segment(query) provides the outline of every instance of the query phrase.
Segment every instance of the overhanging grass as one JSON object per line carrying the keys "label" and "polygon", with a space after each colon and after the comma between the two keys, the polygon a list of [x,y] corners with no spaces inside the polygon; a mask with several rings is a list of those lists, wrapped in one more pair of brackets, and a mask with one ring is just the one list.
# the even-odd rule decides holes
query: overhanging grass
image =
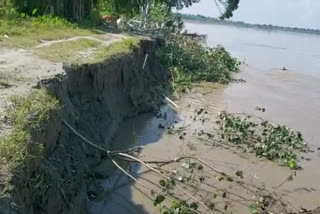
{"label": "overhanging grass", "polygon": [[99,34],[100,32],[94,29],[89,30],[80,28],[76,25],[69,22],[61,18],[56,17],[44,16],[36,17],[0,18],[0,46],[12,47],[23,48],[28,48],[33,47],[41,43],[41,40],[55,40],[68,38],[76,36],[82,36],[95,34]]}
{"label": "overhanging grass", "polygon": [[51,112],[57,110],[59,107],[59,103],[57,99],[52,97],[44,90],[34,90],[27,96],[14,96],[10,98],[10,105],[4,114],[4,117],[13,128],[4,136],[0,140],[0,172],[11,170],[24,165],[29,159],[42,159],[43,144],[39,143],[30,140],[32,131],[33,133],[42,127],[39,127],[49,120]]}
{"label": "overhanging grass", "polygon": [[98,62],[108,58],[112,56],[121,55],[127,54],[132,52],[134,49],[134,48],[138,47],[140,40],[136,38],[128,38],[117,42],[115,42],[109,46],[105,47],[103,47],[97,50],[92,54],[90,62]]}

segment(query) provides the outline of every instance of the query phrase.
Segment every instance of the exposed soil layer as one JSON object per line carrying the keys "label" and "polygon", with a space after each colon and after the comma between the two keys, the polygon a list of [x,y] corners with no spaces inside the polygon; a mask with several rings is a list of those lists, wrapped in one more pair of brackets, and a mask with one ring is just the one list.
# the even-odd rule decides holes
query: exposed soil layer
{"label": "exposed soil layer", "polygon": [[[5,194],[0,197],[0,214],[15,213],[33,214],[37,213],[60,214],[71,213],[88,213],[87,204],[90,187],[95,185],[94,178],[106,178],[111,172],[112,168],[108,166],[105,156],[94,149],[86,145],[60,121],[65,120],[78,131],[94,142],[108,149],[114,148],[111,142],[115,131],[124,120],[143,112],[153,111],[159,104],[153,89],[154,84],[166,81],[165,73],[160,65],[154,59],[153,54],[158,42],[147,40],[141,40],[139,48],[135,48],[132,53],[119,56],[114,56],[98,64],[64,65],[62,69],[47,77],[41,78],[36,82],[31,83],[26,80],[27,88],[24,89],[26,93],[33,87],[47,89],[49,93],[58,98],[60,102],[61,108],[58,112],[53,112],[50,121],[36,133],[32,133],[32,140],[43,143],[45,148],[45,157],[39,166],[28,165],[20,172],[14,172],[11,176],[6,175],[2,180],[6,180],[10,177],[10,184]],[[39,63],[39,71],[47,65]],[[147,54],[148,56],[144,69],[142,68]],[[15,90],[12,94],[20,93]]]}

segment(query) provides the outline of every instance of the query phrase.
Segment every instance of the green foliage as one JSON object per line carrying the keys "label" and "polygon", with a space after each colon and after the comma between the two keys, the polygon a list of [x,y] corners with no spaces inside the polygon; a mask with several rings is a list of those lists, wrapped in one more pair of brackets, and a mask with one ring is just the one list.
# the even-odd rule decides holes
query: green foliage
{"label": "green foliage", "polygon": [[16,13],[14,9],[13,10],[13,6],[11,0],[0,0],[0,18],[6,18],[11,16],[11,15]]}
{"label": "green foliage", "polygon": [[43,145],[39,143],[31,141],[30,140],[32,132],[36,132],[45,123],[49,120],[51,112],[59,108],[58,100],[50,96],[43,90],[34,90],[29,96],[13,96],[10,100],[11,104],[4,114],[4,117],[12,127],[9,133],[4,136],[0,139],[0,161],[1,171],[3,170],[14,169],[19,166],[23,166],[28,159],[40,159],[42,156]]}
{"label": "green foliage", "polygon": [[155,2],[151,5],[150,13],[151,21],[157,23],[165,23],[169,21],[172,18],[167,6],[164,4],[159,3]]}
{"label": "green foliage", "polygon": [[259,157],[264,157],[270,160],[278,161],[292,169],[297,169],[298,165],[296,161],[298,151],[304,151],[306,147],[306,143],[304,141],[300,132],[295,132],[289,129],[287,126],[272,124],[265,120],[261,122],[257,123],[253,120],[257,118],[250,116],[246,116],[242,117],[224,112],[219,114],[219,119],[217,122],[219,125],[219,133],[222,138],[227,140],[232,143],[237,144],[245,144],[250,149]]}
{"label": "green foliage", "polygon": [[[8,14],[12,8],[17,9],[20,14],[33,15],[43,15],[48,14],[62,17],[79,22],[85,19],[96,19],[101,12],[117,17],[121,16],[132,17],[139,14],[141,8],[145,6],[145,1],[141,0],[87,0],[83,1],[73,0],[6,0],[0,0],[0,17]],[[185,7],[188,7],[196,3],[200,2],[200,0],[151,0],[152,6],[161,5],[168,9],[163,10],[161,14],[169,14],[171,8],[181,9]],[[220,18],[227,18],[231,17],[234,10],[238,8],[239,0],[217,0],[224,9],[225,9]]]}
{"label": "green foliage", "polygon": [[259,207],[256,203],[252,203],[254,204],[249,205],[249,210],[251,214],[257,213],[257,211]]}
{"label": "green foliage", "polygon": [[239,4],[240,0],[228,0],[224,3],[223,3],[225,8],[224,12],[221,14],[220,19],[227,19],[233,16],[233,10],[234,12],[237,8],[238,9]]}
{"label": "green foliage", "polygon": [[5,34],[9,36],[19,35],[22,36],[31,31],[31,30],[35,30],[37,28],[41,30],[53,29],[52,30],[59,28],[71,27],[75,28],[76,26],[72,24],[61,18],[57,17],[45,16],[34,17],[26,16],[23,12],[22,14],[21,12],[20,17],[15,17],[15,19],[1,20],[0,21],[0,34]]}
{"label": "green foliage", "polygon": [[198,39],[194,39],[181,35],[172,35],[166,39],[162,47],[157,52],[157,56],[159,60],[170,72],[173,83],[178,89],[183,90],[190,88],[192,83],[204,81],[227,83],[231,80],[231,72],[238,71],[238,67],[239,63],[236,59],[231,57],[229,53],[221,46],[217,46],[216,48],[210,48],[203,45]]}
{"label": "green foliage", "polygon": [[87,18],[97,18],[99,9],[101,5],[101,0],[88,0],[84,1],[72,0],[11,0],[13,7],[17,9],[21,14],[33,15],[43,15],[48,14],[63,17],[75,21],[79,22]]}
{"label": "green foliage", "polygon": [[139,12],[139,7],[141,6],[141,2],[140,1],[124,0],[103,0],[102,3],[101,13],[108,14],[115,17],[124,16],[128,18],[132,17],[138,14]]}

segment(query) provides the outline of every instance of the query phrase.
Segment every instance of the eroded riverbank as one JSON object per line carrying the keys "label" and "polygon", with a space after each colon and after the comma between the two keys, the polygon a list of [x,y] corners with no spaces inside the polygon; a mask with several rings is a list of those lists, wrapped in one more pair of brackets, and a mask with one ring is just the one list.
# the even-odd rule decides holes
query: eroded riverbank
{"label": "eroded riverbank", "polygon": [[[119,135],[114,142],[115,145],[124,145],[128,147],[135,145],[141,145],[142,149],[138,156],[144,160],[170,160],[182,155],[193,155],[201,158],[222,171],[232,174],[237,171],[243,171],[245,183],[267,188],[271,191],[277,191],[291,209],[297,210],[303,207],[309,209],[320,206],[320,185],[318,181],[320,177],[320,173],[317,169],[317,165],[320,161],[318,148],[320,139],[317,126],[320,121],[320,88],[319,90],[320,80],[292,72],[274,71],[264,73],[258,71],[247,65],[237,78],[245,79],[247,83],[233,83],[228,86],[221,86],[213,84],[202,84],[194,88],[191,93],[183,95],[177,102],[179,109],[173,109],[168,106],[163,106],[161,118],[151,115],[144,115],[126,123],[119,132]],[[299,162],[303,169],[298,171],[293,181],[286,182],[292,171],[273,162],[257,158],[251,154],[245,153],[234,147],[229,147],[213,144],[213,140],[199,139],[198,133],[202,130],[212,130],[217,113],[224,110],[231,112],[242,112],[252,114],[280,124],[284,124],[293,129],[301,131],[313,152],[303,155],[304,159]],[[149,191],[131,180],[120,173],[110,179],[101,181],[108,196],[105,201],[94,203],[91,209],[92,213],[158,213],[159,209],[152,205],[152,196]],[[214,191],[211,184],[217,185],[222,189],[228,191],[228,202],[218,198],[215,202],[222,212],[249,213],[250,202],[245,200],[251,195],[246,188],[240,188],[232,183],[220,184],[216,174],[206,172],[200,172],[205,181],[200,184],[196,193],[202,196],[201,200],[205,201]],[[145,186],[150,187],[158,183],[159,177],[151,173],[147,169],[136,164],[131,164],[130,172],[138,178]],[[208,112],[205,122],[193,121],[195,110],[204,109]],[[185,135],[169,134],[166,128],[173,125],[175,128],[184,127]],[[267,108],[265,112],[255,111],[256,106]],[[226,202],[229,209],[224,210]]]}
{"label": "eroded riverbank", "polygon": [[[95,177],[102,178],[106,176],[106,169],[113,170],[104,165],[106,156],[95,149],[84,144],[73,130],[77,130],[96,143],[107,149],[114,150],[114,146],[110,143],[115,133],[122,121],[140,114],[158,109],[160,100],[156,98],[156,94],[153,89],[156,84],[166,82],[167,78],[166,73],[161,65],[154,60],[154,52],[158,46],[158,42],[150,39],[138,39],[135,45],[125,39],[107,46],[109,51],[104,53],[109,56],[103,58],[98,62],[90,62],[78,64],[63,64],[59,62],[53,63],[38,57],[28,50],[14,50],[0,49],[1,63],[0,69],[3,74],[0,79],[5,81],[0,86],[0,155],[0,213],[21,213],[25,214],[44,213],[53,214],[88,213],[87,199],[93,196],[92,188],[95,184]],[[146,61],[146,54],[151,58]]]}

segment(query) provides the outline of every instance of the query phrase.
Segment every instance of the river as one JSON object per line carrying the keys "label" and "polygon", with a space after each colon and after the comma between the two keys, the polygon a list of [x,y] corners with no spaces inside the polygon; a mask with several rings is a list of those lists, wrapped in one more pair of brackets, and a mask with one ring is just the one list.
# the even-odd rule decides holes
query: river
{"label": "river", "polygon": [[232,26],[205,24],[201,24],[194,22],[185,22],[185,28],[190,31],[208,35],[207,44],[210,46],[215,46],[221,44],[236,57],[245,61],[249,64],[260,70],[266,71],[275,70],[285,67],[291,71],[302,73],[307,75],[320,77],[320,36],[311,34],[298,33],[279,31],[272,31]]}
{"label": "river", "polygon": [[[138,157],[145,159],[157,159],[162,160],[173,159],[180,154],[191,154],[202,158],[219,169],[229,172],[240,169],[244,171],[245,176],[244,180],[252,184],[262,185],[279,192],[285,199],[296,208],[312,208],[320,206],[320,172],[319,168],[320,160],[320,57],[320,36],[276,31],[266,31],[228,26],[193,23],[186,23],[186,27],[189,31],[208,35],[207,44],[213,47],[218,44],[224,45],[228,51],[241,60],[245,60],[246,64],[241,67],[241,71],[235,77],[244,79],[246,83],[234,83],[224,86],[213,84],[201,84],[190,93],[184,95],[176,102],[180,109],[174,109],[168,106],[163,106],[162,111],[167,117],[159,118],[151,114],[146,114],[130,120],[124,124],[114,142],[117,147],[139,145],[143,148]],[[284,124],[293,129],[301,131],[313,152],[308,153],[300,163],[303,169],[297,173],[293,181],[283,183],[292,172],[288,169],[266,160],[256,158],[249,154],[239,155],[236,149],[231,151],[222,147],[213,147],[199,141],[193,134],[198,129],[211,129],[211,124],[218,113],[223,110],[248,113],[265,118],[279,124]],[[158,209],[154,207],[150,201],[151,193],[144,188],[126,177],[115,175],[111,179],[100,181],[108,194],[105,200],[93,204],[91,210],[92,214],[160,213]],[[160,179],[137,164],[131,164],[131,171],[145,187],[150,187]],[[167,127],[173,125],[180,127],[188,126],[187,137],[181,141],[177,135],[171,135],[159,128],[159,123]],[[192,116],[195,110],[201,108],[207,109],[209,120],[204,124],[192,123]],[[232,211],[240,214],[249,213],[248,205],[230,205]],[[240,190],[233,186],[225,187],[235,193],[247,194],[246,190]],[[254,110],[257,106],[266,108],[266,112],[261,112]],[[206,186],[198,192],[203,195],[210,187]],[[205,174],[206,179],[211,179],[215,175]],[[286,67],[286,72],[280,69]]]}

